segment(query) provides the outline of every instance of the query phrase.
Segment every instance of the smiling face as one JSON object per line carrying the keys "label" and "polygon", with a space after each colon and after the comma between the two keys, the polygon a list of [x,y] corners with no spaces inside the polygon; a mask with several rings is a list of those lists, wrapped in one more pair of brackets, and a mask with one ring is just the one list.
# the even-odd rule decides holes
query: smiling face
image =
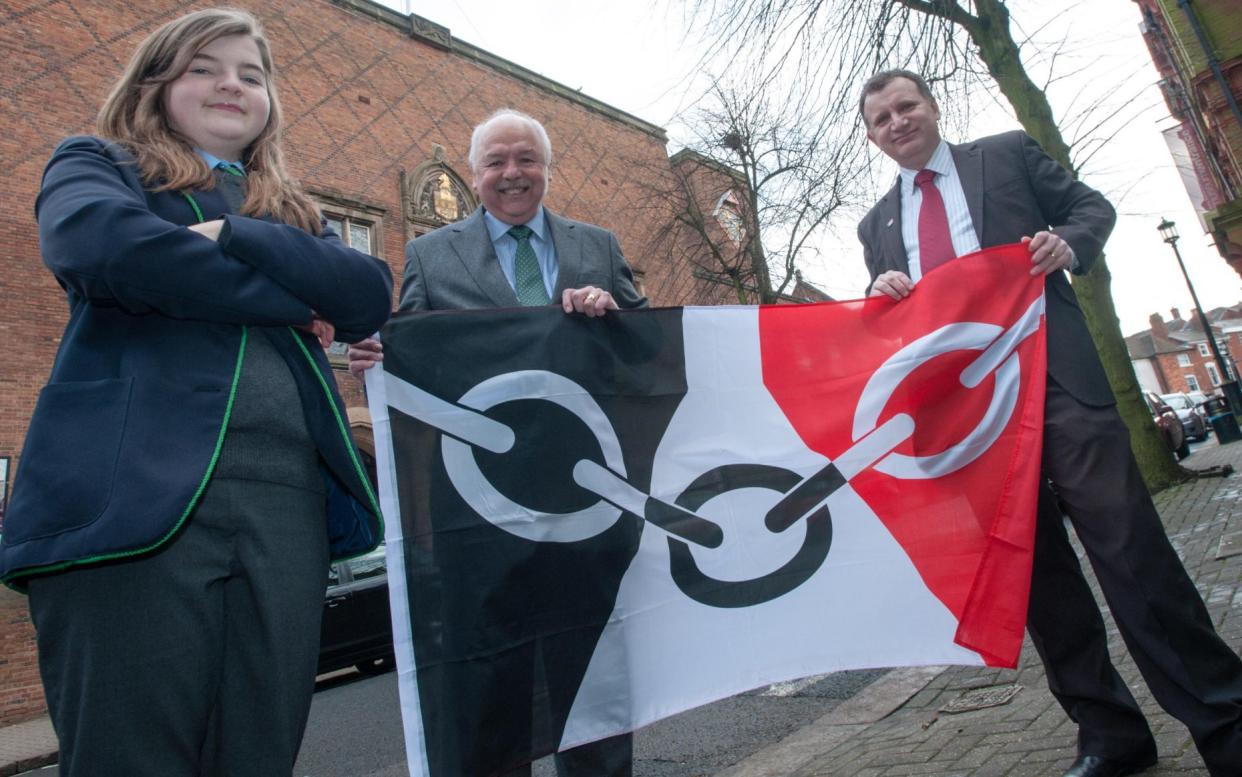
{"label": "smiling face", "polygon": [[921,94],[916,84],[907,78],[896,77],[880,90],[866,96],[863,103],[863,116],[868,128],[867,136],[882,152],[906,169],[919,170],[925,166],[941,140],[938,127],[940,112],[935,101]]}
{"label": "smiling face", "polygon": [[223,160],[240,161],[245,150],[262,132],[269,119],[270,100],[267,88],[268,76],[263,67],[258,44],[249,35],[231,35],[218,38],[200,49],[191,60],[185,72],[167,85],[163,98],[165,114],[172,128],[185,137],[195,146]]}
{"label": "smiling face", "polygon": [[535,216],[541,206],[546,189],[548,174],[548,161],[544,156],[534,130],[526,122],[516,118],[504,118],[493,123],[479,142],[479,154],[473,174],[473,186],[488,213],[505,223],[513,225],[524,224]]}

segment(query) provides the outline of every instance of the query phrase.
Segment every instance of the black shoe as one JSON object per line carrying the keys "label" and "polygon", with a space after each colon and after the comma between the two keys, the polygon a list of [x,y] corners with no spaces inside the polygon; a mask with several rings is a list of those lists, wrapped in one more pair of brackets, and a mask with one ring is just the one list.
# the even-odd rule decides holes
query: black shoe
{"label": "black shoe", "polygon": [[1137,761],[1128,761],[1116,760],[1098,756],[1085,755],[1079,756],[1063,777],[1122,777],[1139,773],[1156,764],[1156,757]]}

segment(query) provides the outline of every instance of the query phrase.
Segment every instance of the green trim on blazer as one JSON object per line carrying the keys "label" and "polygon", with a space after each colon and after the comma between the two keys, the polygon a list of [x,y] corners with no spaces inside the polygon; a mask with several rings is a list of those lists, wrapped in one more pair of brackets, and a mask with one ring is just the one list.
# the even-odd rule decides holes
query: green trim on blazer
{"label": "green trim on blazer", "polygon": [[[333,397],[331,390],[303,340],[292,326],[287,328],[308,362],[324,393],[338,428],[344,439],[350,459],[371,503],[370,507],[378,521],[379,536],[382,542],[385,532],[385,523],[377,498],[371,486],[370,480],[358,457],[352,435],[342,419]],[[371,551],[367,550],[338,560],[358,557]]]}
{"label": "green trim on blazer", "polygon": [[61,562],[56,564],[19,570],[0,582],[18,592],[25,593],[24,589],[17,584],[19,578],[62,571],[71,567],[126,558],[151,552],[165,544],[177,533],[200,500],[211,478],[222,448],[231,414],[242,369],[248,337],[248,326],[243,326],[236,364],[222,422],[215,447],[204,476],[188,504],[171,529],[155,542],[144,547]]}

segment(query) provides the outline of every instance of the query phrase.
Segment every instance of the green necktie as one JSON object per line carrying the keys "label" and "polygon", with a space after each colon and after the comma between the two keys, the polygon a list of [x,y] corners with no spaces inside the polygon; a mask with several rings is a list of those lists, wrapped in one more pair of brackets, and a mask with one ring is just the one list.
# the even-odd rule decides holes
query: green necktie
{"label": "green necktie", "polygon": [[507,233],[517,241],[515,261],[515,293],[520,304],[524,306],[548,305],[550,301],[535,253],[530,241],[532,230],[524,224],[510,228]]}
{"label": "green necktie", "polygon": [[234,212],[238,212],[245,200],[246,195],[245,188],[245,175],[243,171],[233,164],[226,162],[219,162],[214,171],[215,181],[227,203]]}

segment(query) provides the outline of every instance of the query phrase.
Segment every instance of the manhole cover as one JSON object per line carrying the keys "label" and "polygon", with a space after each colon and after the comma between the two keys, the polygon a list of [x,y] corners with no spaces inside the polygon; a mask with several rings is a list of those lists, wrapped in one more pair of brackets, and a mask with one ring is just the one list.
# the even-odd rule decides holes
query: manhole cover
{"label": "manhole cover", "polygon": [[1235,532],[1222,535],[1216,555],[1216,559],[1222,559],[1237,555],[1242,554],[1242,532]]}
{"label": "manhole cover", "polygon": [[953,714],[999,706],[1009,703],[1023,687],[1019,685],[1007,685],[968,690],[964,692],[940,709],[941,712]]}

